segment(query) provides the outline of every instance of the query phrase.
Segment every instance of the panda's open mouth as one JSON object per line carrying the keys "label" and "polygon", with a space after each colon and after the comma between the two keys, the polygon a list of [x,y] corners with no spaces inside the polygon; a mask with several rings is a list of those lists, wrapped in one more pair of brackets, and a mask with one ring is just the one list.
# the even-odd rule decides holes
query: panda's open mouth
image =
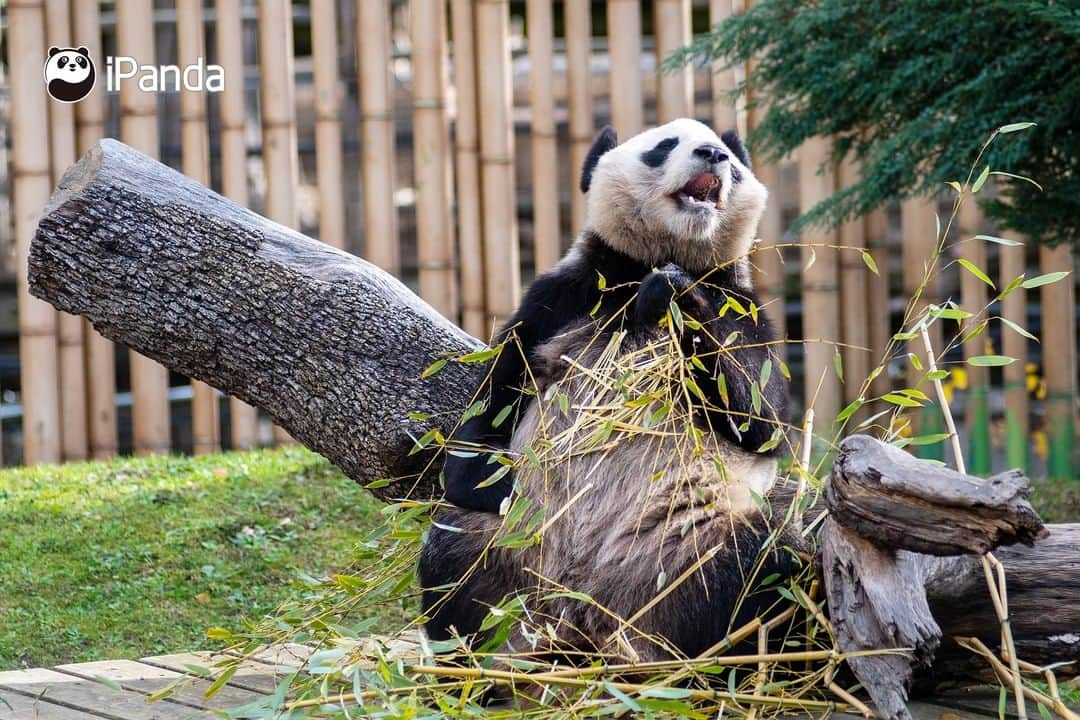
{"label": "panda's open mouth", "polygon": [[695,209],[707,207],[714,208],[722,206],[720,198],[722,182],[716,174],[706,172],[695,176],[675,194],[675,198],[682,206]]}

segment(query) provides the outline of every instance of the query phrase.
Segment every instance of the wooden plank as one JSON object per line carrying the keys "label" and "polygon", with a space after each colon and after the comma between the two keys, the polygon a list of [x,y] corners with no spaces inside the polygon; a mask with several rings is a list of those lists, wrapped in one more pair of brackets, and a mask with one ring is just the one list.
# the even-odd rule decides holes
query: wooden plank
{"label": "wooden plank", "polygon": [[[227,685],[264,694],[272,694],[287,673],[284,668],[272,666],[257,662],[245,660],[240,662],[235,673],[228,681]],[[217,655],[209,653],[177,653],[143,658],[139,662],[149,665],[191,675],[190,665],[213,671],[217,669],[217,663],[227,660],[235,661],[236,657],[225,655]]]}
{"label": "wooden plank", "polygon": [[210,712],[168,701],[150,703],[145,695],[127,690],[115,690],[96,680],[90,680],[75,675],[40,668],[31,670],[0,672],[0,689],[28,697],[40,697],[53,703],[111,720],[186,720],[190,718],[210,718],[217,717]]}
{"label": "wooden plank", "polygon": [[315,652],[316,648],[296,643],[284,643],[279,645],[268,646],[248,655],[242,655],[238,653],[229,653],[239,657],[244,657],[251,660],[273,666],[288,667],[299,667],[303,665],[311,654]]}
{"label": "wooden plank", "polygon": [[237,687],[224,687],[211,698],[204,698],[204,692],[213,680],[198,678],[188,674],[129,660],[107,660],[57,666],[54,670],[89,680],[99,677],[107,678],[126,690],[149,696],[180,682],[168,697],[168,701],[198,709],[222,709],[238,707],[256,701],[262,697],[261,693]]}
{"label": "wooden plank", "polygon": [[51,703],[44,699],[39,699],[17,694],[13,692],[0,692],[0,720],[100,720],[101,716]]}

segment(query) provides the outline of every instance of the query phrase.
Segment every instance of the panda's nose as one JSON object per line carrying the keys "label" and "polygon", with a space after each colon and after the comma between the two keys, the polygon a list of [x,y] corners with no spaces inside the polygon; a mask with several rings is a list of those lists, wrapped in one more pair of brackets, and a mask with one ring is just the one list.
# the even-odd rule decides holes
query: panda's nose
{"label": "panda's nose", "polygon": [[694,155],[703,159],[713,164],[718,164],[728,160],[728,153],[721,147],[711,144],[705,144],[698,147],[693,151]]}
{"label": "panda's nose", "polygon": [[70,70],[74,70],[76,69],[76,65],[73,63],[72,63],[68,65],[68,66]]}

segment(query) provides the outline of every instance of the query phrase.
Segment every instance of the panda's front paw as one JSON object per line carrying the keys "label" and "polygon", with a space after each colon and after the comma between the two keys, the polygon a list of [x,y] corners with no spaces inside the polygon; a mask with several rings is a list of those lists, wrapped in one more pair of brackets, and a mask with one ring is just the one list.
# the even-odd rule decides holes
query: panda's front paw
{"label": "panda's front paw", "polygon": [[680,267],[671,262],[644,277],[640,285],[633,309],[633,320],[636,328],[653,328],[669,309],[672,301],[677,299],[680,306],[688,303],[696,308],[696,298],[695,279]]}

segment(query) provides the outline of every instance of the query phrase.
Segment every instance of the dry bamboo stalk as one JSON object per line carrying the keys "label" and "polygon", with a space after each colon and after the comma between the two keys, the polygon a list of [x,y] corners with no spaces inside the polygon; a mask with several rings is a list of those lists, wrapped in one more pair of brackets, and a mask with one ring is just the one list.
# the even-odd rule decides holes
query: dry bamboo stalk
{"label": "dry bamboo stalk", "polygon": [[[109,459],[118,453],[118,432],[116,407],[115,346],[95,331],[88,321],[84,320],[85,368],[89,452],[94,459]],[[83,155],[105,134],[105,108],[104,95],[100,87],[75,105],[77,129],[77,155]],[[103,57],[99,3],[94,2],[71,2],[73,34],[88,49],[90,57],[99,63]]]}
{"label": "dry bamboo stalk", "polygon": [[[842,247],[839,256],[842,335],[844,345],[841,350],[845,379],[843,386],[843,399],[846,404],[859,398],[862,385],[870,373],[873,357],[869,351],[869,332],[867,307],[868,291],[868,276],[872,275],[863,260],[862,253],[866,247],[865,226],[860,216],[846,222],[839,227],[839,243]],[[859,181],[859,166],[850,153],[840,165],[838,175],[838,187],[849,186]],[[866,412],[856,413],[855,422],[860,421]]]}
{"label": "dry bamboo stalk", "polygon": [[[216,33],[217,61],[223,68],[226,80],[224,89],[220,97],[220,142],[222,191],[225,196],[244,206],[248,206],[246,127],[243,40],[243,22],[240,5],[233,0],[216,0]],[[257,409],[236,398],[230,398],[229,406],[231,445],[233,449],[249,449],[257,445]]]}
{"label": "dry bamboo stalk", "polygon": [[478,96],[481,100],[480,123],[484,256],[485,260],[487,311],[491,320],[500,324],[512,315],[520,295],[519,247],[513,162],[514,150],[509,35],[509,5],[507,0],[477,0],[475,5]]}
{"label": "dry bamboo stalk", "polygon": [[[892,336],[890,313],[890,262],[887,241],[888,222],[885,209],[876,209],[863,218],[867,249],[878,269],[878,275],[867,275],[867,292],[868,338],[872,361],[875,365],[881,361]],[[871,383],[870,392],[872,396],[879,397],[891,391],[891,383],[887,369],[877,375]],[[882,408],[873,406],[869,410],[871,414],[878,413]]]}
{"label": "dry bamboo stalk", "polygon": [[[828,435],[830,427],[840,408],[840,385],[834,367],[835,344],[840,338],[840,301],[838,295],[838,270],[837,251],[824,246],[836,244],[836,232],[812,227],[803,231],[801,240],[804,245],[801,249],[803,261],[802,280],[804,353],[806,358],[804,378],[806,408],[813,407],[823,435]],[[835,176],[831,158],[831,143],[827,138],[814,137],[799,148],[799,195],[800,211],[805,212],[835,191]]]}
{"label": "dry bamboo stalk", "polygon": [[462,313],[462,327],[474,337],[487,337],[489,330],[484,303],[484,267],[480,201],[479,133],[477,111],[475,47],[473,7],[471,0],[452,0],[453,58],[456,105],[455,128],[457,204]]}
{"label": "dry bamboo stalk", "polygon": [[[1018,333],[1006,329],[1002,336],[1002,353],[1016,360],[1003,368],[1005,421],[1006,427],[1006,463],[1011,467],[1027,468],[1028,460],[1029,399],[1026,385],[1027,339]],[[999,246],[1000,287],[1006,287],[1015,278],[1026,273],[1026,245],[1013,247]],[[1018,287],[1001,301],[1001,316],[1026,328],[1026,289]]]}
{"label": "dry bamboo stalk", "polygon": [[[296,201],[299,179],[293,64],[293,42],[291,4],[290,0],[260,0],[258,16],[260,83],[260,103],[262,119],[263,161],[266,183],[265,211],[267,217],[287,227],[298,229],[299,223]],[[291,442],[290,436],[281,428],[275,425],[274,436],[277,443]]]}
{"label": "dry bamboo stalk", "polygon": [[[130,379],[133,402],[132,411],[133,442],[135,453],[139,455],[170,452],[170,409],[168,397],[169,383],[168,371],[162,366],[132,351],[130,355]],[[129,80],[120,83],[121,138],[127,144],[153,158],[158,158],[159,144],[157,117],[158,95],[141,91],[135,81]],[[117,54],[136,58],[141,62],[152,62],[156,59],[152,0],[116,0],[117,28]]]}
{"label": "dry bamboo stalk", "polygon": [[570,153],[571,235],[576,235],[584,227],[585,197],[578,187],[578,178],[595,133],[591,87],[591,3],[578,1],[566,3],[564,7],[567,78],[568,125],[570,142]]}
{"label": "dry bamboo stalk", "polygon": [[[913,298],[927,276],[928,264],[936,249],[937,242],[936,231],[937,224],[935,203],[925,198],[910,198],[901,202],[902,254],[902,275],[904,297]],[[908,387],[914,388],[920,384],[924,377],[927,364],[926,352],[921,341],[914,339],[907,343],[907,351],[918,359],[922,366],[921,371],[910,358],[906,364],[907,372],[906,382]],[[937,431],[933,428],[923,426],[937,423],[940,413],[931,407],[925,410],[916,409],[908,414],[913,435]],[[939,275],[935,272],[930,277],[927,286],[923,289],[915,310],[917,315],[930,303],[939,303]],[[943,348],[943,332],[939,321],[930,326],[930,338],[933,348]]]}
{"label": "dry bamboo stalk", "polygon": [[413,0],[409,3],[413,78],[413,139],[419,279],[420,295],[446,317],[456,322],[458,311],[453,227],[451,221],[451,196],[448,190],[451,168],[449,133],[446,111],[446,16],[444,0]]}
{"label": "dry bamboo stalk", "polygon": [[[965,424],[970,452],[972,473],[981,476],[988,475],[991,470],[989,460],[990,446],[988,412],[988,400],[990,377],[989,368],[967,365],[965,369],[967,377],[967,401],[965,407]],[[958,217],[960,228],[959,256],[982,270],[988,269],[988,258],[987,247],[984,241],[970,239],[981,231],[984,220],[975,198],[967,198],[961,206]],[[988,304],[988,286],[972,273],[960,269],[962,307],[969,312],[978,313]],[[986,337],[982,335],[969,339],[962,345],[964,359],[985,354]]]}
{"label": "dry bamboo stalk", "polygon": [[[736,103],[731,93],[737,86],[734,68],[725,68],[721,63],[715,63],[712,67],[711,77],[712,87],[712,120],[716,129],[720,131],[738,127],[738,118],[736,110]],[[738,0],[709,0],[709,22],[712,28],[733,14],[736,2],[743,3]]]}
{"label": "dry bamboo stalk", "polygon": [[400,274],[400,255],[397,230],[397,214],[394,197],[395,185],[394,163],[395,145],[391,75],[391,36],[390,3],[375,0],[357,3],[358,68],[362,152],[361,168],[364,244],[364,257],[388,272]]}
{"label": "dry bamboo stalk", "polygon": [[[84,337],[84,322],[82,318],[64,313],[58,313],[58,351],[62,458],[66,460],[84,459],[88,455],[86,383],[83,353]],[[58,184],[61,174],[76,161],[75,108],[71,103],[48,102],[52,183]],[[74,45],[68,4],[67,0],[46,0],[46,45],[60,47],[70,47]]]}
{"label": "dry bamboo stalk", "polygon": [[330,246],[340,249],[348,249],[345,225],[345,207],[342,159],[341,102],[338,69],[338,50],[336,2],[332,0],[312,0],[310,7],[312,56],[314,68],[316,169],[319,200],[319,239]]}
{"label": "dry bamboo stalk", "polygon": [[[671,54],[691,41],[691,0],[655,0],[653,17],[657,65],[661,63]],[[659,73],[657,81],[657,111],[659,124],[674,119],[693,115],[693,83],[692,68],[686,67],[677,71]]]}
{"label": "dry bamboo stalk", "polygon": [[12,153],[17,296],[19,311],[20,384],[24,410],[23,421],[24,462],[28,464],[57,462],[61,460],[60,407],[57,386],[59,367],[57,353],[57,313],[51,306],[29,295],[27,288],[27,252],[39,215],[51,194],[47,108],[41,73],[41,59],[46,57],[45,41],[45,14],[43,2],[22,1],[8,5],[8,57],[31,60],[10,64],[10,93],[18,101],[11,104]]}
{"label": "dry bamboo stalk", "polygon": [[552,267],[559,259],[562,253],[558,169],[558,150],[554,106],[553,73],[553,16],[551,0],[530,0],[527,4],[527,26],[530,79],[531,152],[533,195],[534,270],[538,274]]}
{"label": "dry bamboo stalk", "polygon": [[1040,273],[1063,271],[1070,274],[1060,281],[1041,286],[1043,370],[1047,386],[1046,423],[1049,446],[1048,475],[1063,481],[1075,479],[1074,459],[1077,358],[1075,271],[1074,254],[1070,245],[1062,244],[1055,248],[1039,245]]}
{"label": "dry bamboo stalk", "polygon": [[637,0],[608,0],[607,11],[610,81],[610,97],[613,125],[620,138],[627,138],[641,131],[644,123],[643,117],[644,107],[642,92],[641,61],[641,3]]}
{"label": "dry bamboo stalk", "polygon": [[[182,169],[185,174],[208,186],[211,182],[209,142],[205,93],[199,91],[183,90],[180,94]],[[215,388],[194,379],[192,383],[192,401],[191,405],[193,452],[197,455],[220,451],[220,425],[218,397]],[[176,0],[178,66],[185,67],[206,57],[202,12],[202,0]]]}

